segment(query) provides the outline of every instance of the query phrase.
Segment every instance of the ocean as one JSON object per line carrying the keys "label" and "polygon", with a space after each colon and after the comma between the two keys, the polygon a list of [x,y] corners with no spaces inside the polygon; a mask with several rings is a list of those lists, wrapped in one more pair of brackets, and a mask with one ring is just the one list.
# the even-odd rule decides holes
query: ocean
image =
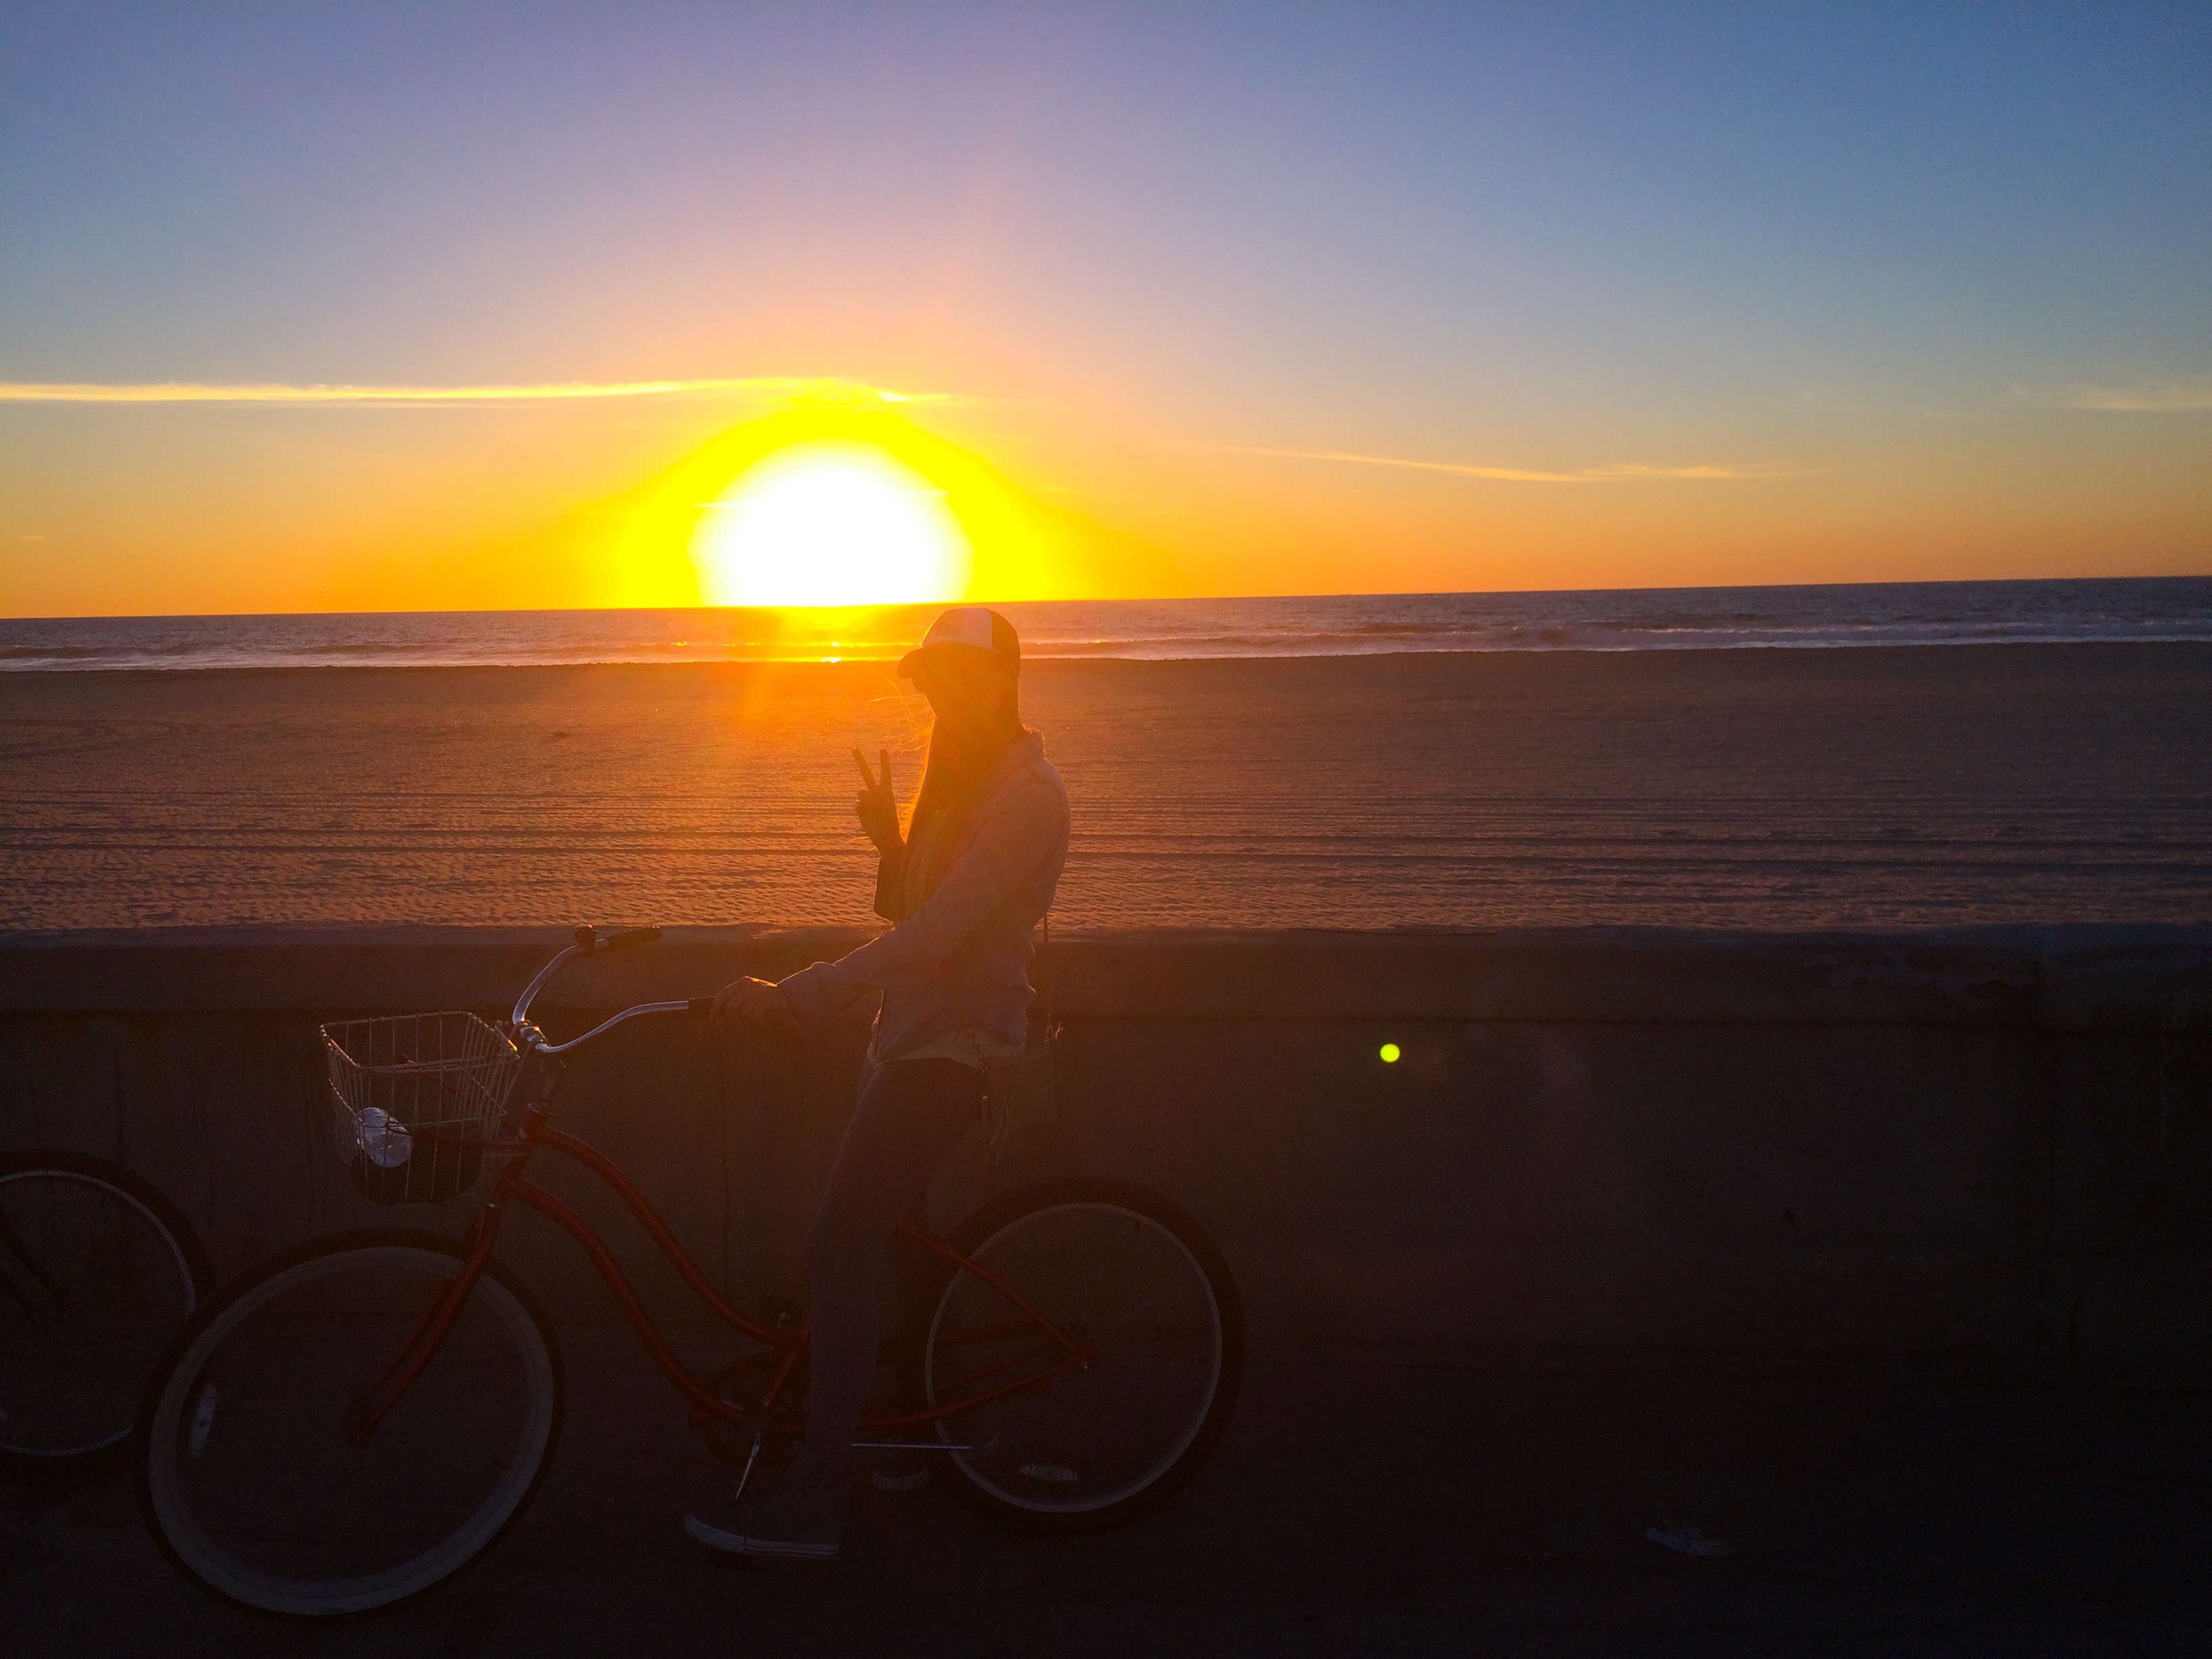
{"label": "ocean", "polygon": [[[1355,656],[1415,653],[1681,650],[2212,641],[2212,577],[1507,592],[1006,603],[1030,658],[1154,660]],[[920,635],[936,606],[794,613],[719,609],[266,615],[0,620],[0,669],[15,672],[306,667],[544,666],[593,664],[882,660],[896,657]]]}

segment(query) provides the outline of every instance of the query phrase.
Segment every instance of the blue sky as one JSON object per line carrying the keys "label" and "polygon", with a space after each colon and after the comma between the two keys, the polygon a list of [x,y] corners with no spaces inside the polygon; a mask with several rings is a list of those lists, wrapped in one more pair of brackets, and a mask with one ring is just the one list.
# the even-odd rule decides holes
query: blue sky
{"label": "blue sky", "polygon": [[[2116,474],[2157,513],[2153,565],[2206,567],[2208,428],[2212,428],[2212,7],[35,7],[0,17],[0,381],[137,384],[531,384],[708,376],[836,376],[950,394],[949,434],[1136,531],[1181,514],[1213,586],[1263,585],[1264,495],[1344,488],[1426,551],[1406,571],[1430,586],[1458,512],[1471,548],[1501,526],[1561,550],[1558,576],[1604,576],[1568,555],[1597,532],[1527,528],[1531,508],[1469,495],[1412,503],[1382,473],[1214,481],[1177,456],[1242,448],[1577,471],[1625,465],[1810,473],[1903,466],[1896,501],[1973,520],[1977,489],[2002,494],[2008,457],[2077,468],[2058,516],[2081,521],[2064,548],[2038,544],[2020,574],[2148,534],[2115,493]],[[246,428],[222,410],[94,413],[26,401],[0,409],[0,428],[50,550],[74,522],[92,550],[125,556],[125,528],[72,505],[109,470],[149,489],[190,458],[194,509],[247,514],[256,465],[291,466],[304,450],[356,452],[328,462],[334,501],[373,479],[380,459],[439,447],[496,479],[536,475],[511,410],[464,429]],[[704,435],[726,412],[686,408],[635,422],[587,462],[544,461],[581,489],[618,489],[665,447]],[[1664,503],[1650,577],[1698,538],[1694,513]],[[0,542],[0,572],[46,592],[52,584]],[[548,416],[545,456],[573,459],[583,440]],[[1931,445],[1954,463],[1943,478],[1910,471]],[[1984,516],[1997,538],[2012,520],[1993,494]]]}

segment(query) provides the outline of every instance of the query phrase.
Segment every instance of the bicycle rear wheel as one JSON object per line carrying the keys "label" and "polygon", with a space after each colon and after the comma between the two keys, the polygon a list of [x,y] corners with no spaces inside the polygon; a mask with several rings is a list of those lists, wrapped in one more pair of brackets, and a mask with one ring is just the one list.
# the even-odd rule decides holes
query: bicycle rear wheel
{"label": "bicycle rear wheel", "polygon": [[163,1195],[137,1176],[107,1160],[49,1148],[0,1155],[0,1470],[19,1476],[82,1472],[124,1456],[147,1376],[181,1323],[211,1287],[208,1260],[189,1224]]}
{"label": "bicycle rear wheel", "polygon": [[556,1440],[563,1401],[561,1364],[550,1324],[528,1292],[500,1263],[489,1263],[436,1354],[365,1441],[348,1437],[348,1413],[386,1373],[466,1261],[460,1246],[436,1235],[379,1229],[312,1243],[273,1260],[210,1303],[179,1334],[140,1413],[139,1497],[149,1528],[173,1564],[214,1595],[259,1612],[308,1617],[359,1613],[428,1590],[474,1561],[514,1523],[538,1486]]}
{"label": "bicycle rear wheel", "polygon": [[[1220,1252],[1190,1218],[1160,1197],[1115,1182],[1071,1181],[1020,1193],[988,1207],[956,1231],[949,1243],[1064,1331],[1096,1351],[1088,1367],[951,1414],[935,1425],[963,1481],[955,1485],[996,1519],[1025,1532],[1055,1534],[1100,1529],[1133,1519],[1167,1498],[1194,1474],[1224,1431],[1240,1388],[1245,1342],[1240,1300]],[[1046,1369],[1053,1347],[1040,1327],[988,1279],[964,1267],[951,1273],[939,1292],[920,1345],[919,1395],[933,1410]]]}

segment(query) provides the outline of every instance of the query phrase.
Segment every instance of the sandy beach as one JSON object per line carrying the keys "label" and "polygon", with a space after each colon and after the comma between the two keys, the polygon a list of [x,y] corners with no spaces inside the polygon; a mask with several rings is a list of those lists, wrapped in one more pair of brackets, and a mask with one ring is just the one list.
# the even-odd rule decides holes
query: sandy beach
{"label": "sandy beach", "polygon": [[[1076,799],[1075,851],[1055,920],[1070,927],[1662,924],[1780,929],[2036,921],[2212,920],[2212,646],[2091,645],[1916,649],[1426,655],[1327,659],[1033,664],[1025,678],[1025,714],[1042,729]],[[866,920],[872,866],[850,815],[853,745],[892,748],[910,793],[926,712],[880,665],[27,673],[0,678],[0,925],[16,929],[299,921],[832,923]]]}

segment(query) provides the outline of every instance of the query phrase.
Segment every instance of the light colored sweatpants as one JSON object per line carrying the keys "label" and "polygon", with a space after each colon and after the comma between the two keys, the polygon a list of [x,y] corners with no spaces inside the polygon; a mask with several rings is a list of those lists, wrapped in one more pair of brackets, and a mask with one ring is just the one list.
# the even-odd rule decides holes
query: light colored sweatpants
{"label": "light colored sweatpants", "polygon": [[875,1067],[865,1081],[805,1244],[811,1318],[811,1393],[805,1444],[811,1461],[826,1473],[843,1471],[877,1363],[878,1337],[878,1275],[896,1224],[922,1194],[936,1169],[980,1117],[981,1078],[978,1069],[949,1059],[895,1060]]}

